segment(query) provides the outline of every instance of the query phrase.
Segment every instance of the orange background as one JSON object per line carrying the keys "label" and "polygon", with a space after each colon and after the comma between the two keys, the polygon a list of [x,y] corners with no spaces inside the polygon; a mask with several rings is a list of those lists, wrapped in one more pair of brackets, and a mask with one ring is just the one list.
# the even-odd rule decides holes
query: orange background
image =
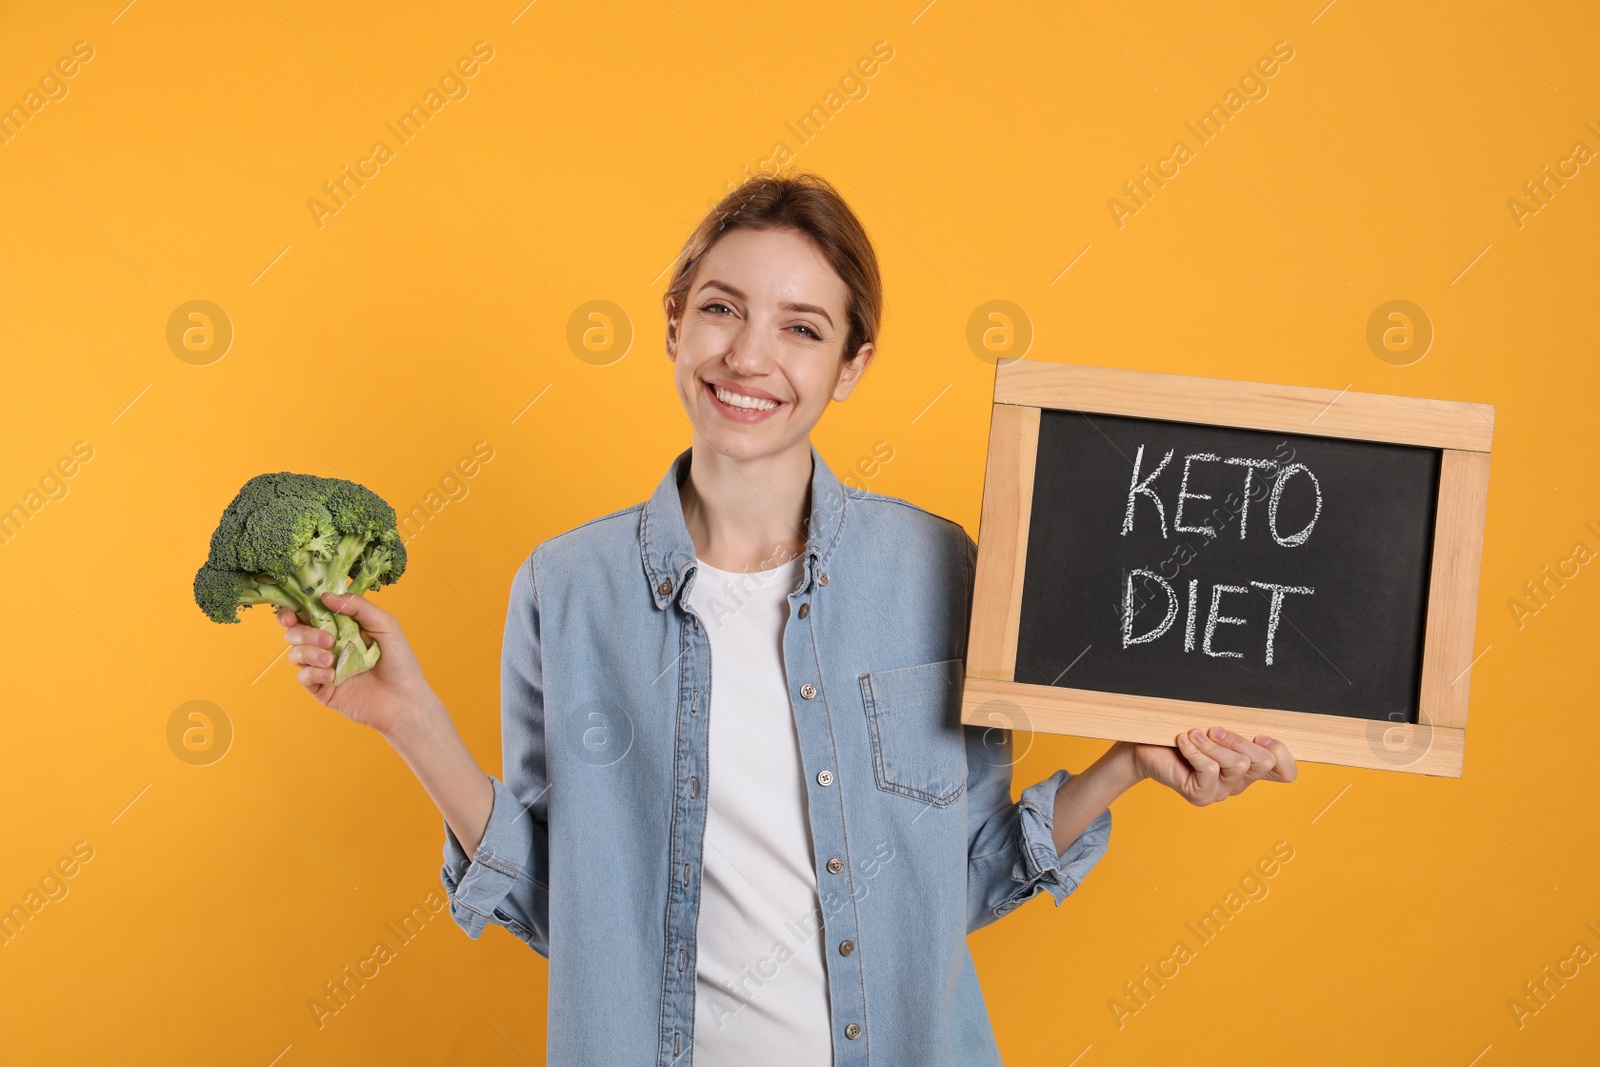
{"label": "orange background", "polygon": [[[1519,627],[1507,602],[1582,541],[1599,550],[1593,295],[1600,178],[1591,162],[1521,225],[1507,202],[1581,141],[1600,150],[1599,17],[1589,5],[1277,3],[1133,10],[1098,0],[1007,9],[964,2],[830,5],[467,3],[429,12],[287,0],[231,6],[115,1],[12,7],[0,18],[0,105],[21,101],[79,40],[94,54],[0,149],[4,372],[0,506],[38,504],[0,546],[0,594],[8,606],[0,907],[23,901],[63,857],[76,873],[0,952],[0,1058],[9,1063],[469,1064],[544,1061],[546,964],[501,929],[473,943],[440,914],[320,1029],[307,1003],[439,885],[441,820],[392,749],[307,697],[265,610],[222,629],[193,605],[189,586],[221,508],[249,475],[290,468],[366,482],[401,510],[437,505],[411,544],[411,571],[379,601],[403,620],[431,678],[485,767],[499,773],[498,635],[513,569],[540,539],[646,497],[688,435],[661,348],[664,274],[693,223],[743,170],[787,153],[840,186],[875,238],[889,307],[876,366],[814,438],[840,475],[887,440],[894,457],[858,481],[978,528],[993,365],[967,344],[968,318],[987,300],[1013,301],[1032,324],[1031,358],[1494,403],[1497,415],[1466,772],[1460,781],[1319,765],[1203,811],[1150,783],[1115,802],[1112,850],[1059,912],[1040,899],[971,938],[1002,1049],[1011,1064],[1190,1062],[1544,1064],[1593,1058],[1600,989],[1594,957],[1520,1024],[1509,1003],[1582,943],[1600,951],[1594,697],[1600,565],[1586,564]],[[1280,40],[1294,59],[1120,229],[1107,205]],[[1257,899],[1120,1028],[1108,1005],[1281,840],[1294,851]],[[320,228],[307,205],[480,40],[494,58]],[[1437,335],[1422,359],[1397,367],[1367,346],[1368,315],[1397,297],[1423,307]],[[193,699],[213,703],[234,733],[223,759],[195,766],[167,725]],[[167,321],[189,300],[214,302],[233,329],[227,352],[170,348]],[[616,303],[633,338],[626,352],[573,349],[568,320],[593,299]],[[1037,736],[1017,783],[1090,763],[1105,742]],[[459,483],[449,473],[481,440],[493,458]],[[803,145],[785,123],[840,104]],[[880,40],[893,51],[868,79],[846,77]],[[93,453],[68,479],[47,476],[80,441]]]}

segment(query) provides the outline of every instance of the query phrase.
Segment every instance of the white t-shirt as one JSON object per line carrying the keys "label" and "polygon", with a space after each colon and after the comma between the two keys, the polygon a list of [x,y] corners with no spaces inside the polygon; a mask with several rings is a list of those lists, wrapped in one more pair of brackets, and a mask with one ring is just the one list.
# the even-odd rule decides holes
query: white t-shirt
{"label": "white t-shirt", "polygon": [[687,598],[707,630],[711,651],[711,697],[708,709],[709,765],[703,778],[708,807],[698,921],[694,1050],[695,1067],[829,1067],[833,1061],[820,909],[801,760],[782,654],[782,638],[789,611],[788,595],[800,580],[802,557],[769,570],[742,574],[723,571],[701,562]]}

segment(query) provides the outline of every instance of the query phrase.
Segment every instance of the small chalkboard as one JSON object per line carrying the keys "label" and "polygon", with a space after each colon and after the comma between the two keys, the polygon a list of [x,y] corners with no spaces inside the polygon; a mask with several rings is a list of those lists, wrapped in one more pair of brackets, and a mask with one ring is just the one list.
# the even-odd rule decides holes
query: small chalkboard
{"label": "small chalkboard", "polygon": [[1022,361],[998,368],[963,716],[964,722],[1169,744],[1182,729],[1218,725],[1283,739],[1298,760],[1460,776],[1493,414],[1488,406]]}

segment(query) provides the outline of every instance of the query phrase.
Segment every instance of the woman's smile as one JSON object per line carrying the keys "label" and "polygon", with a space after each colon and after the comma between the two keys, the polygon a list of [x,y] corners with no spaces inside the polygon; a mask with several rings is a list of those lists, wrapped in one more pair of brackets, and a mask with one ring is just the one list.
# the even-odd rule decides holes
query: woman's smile
{"label": "woman's smile", "polygon": [[721,378],[704,381],[706,391],[711,400],[712,407],[724,418],[737,423],[751,424],[761,422],[772,417],[785,403],[767,392],[748,385],[737,385]]}

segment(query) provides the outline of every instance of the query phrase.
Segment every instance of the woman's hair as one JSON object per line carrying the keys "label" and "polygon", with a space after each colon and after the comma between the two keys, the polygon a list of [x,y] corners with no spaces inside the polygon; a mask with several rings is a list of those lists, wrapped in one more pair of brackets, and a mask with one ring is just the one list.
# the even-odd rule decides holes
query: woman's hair
{"label": "woman's hair", "polygon": [[689,289],[699,262],[720,238],[736,229],[792,229],[810,238],[846,286],[849,297],[843,359],[852,359],[860,346],[876,340],[883,309],[882,283],[873,247],[858,218],[828,180],[805,171],[782,175],[759,174],[750,178],[728,194],[701,220],[680,251],[663,302],[669,320],[678,321],[686,306]]}

